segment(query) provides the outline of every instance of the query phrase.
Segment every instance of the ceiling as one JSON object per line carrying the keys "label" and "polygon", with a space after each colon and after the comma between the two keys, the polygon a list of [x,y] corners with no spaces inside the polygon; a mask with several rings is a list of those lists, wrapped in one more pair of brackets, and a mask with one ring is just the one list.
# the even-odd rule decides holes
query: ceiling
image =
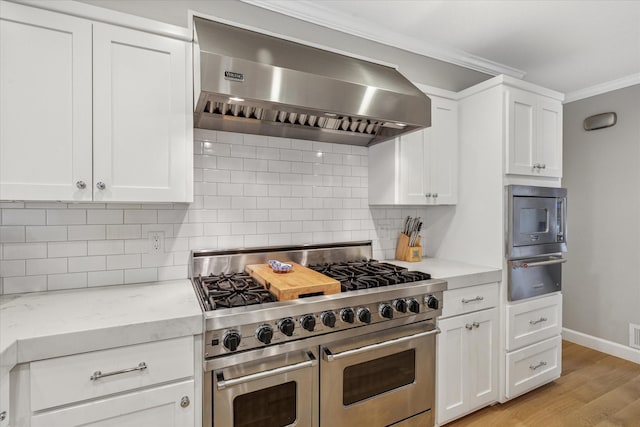
{"label": "ceiling", "polygon": [[247,3],[273,10],[331,28],[377,41],[382,43],[493,74],[509,74],[564,93],[569,93],[631,76],[640,82],[640,1],[595,1],[457,0],[442,1],[430,0],[295,0],[241,0]]}

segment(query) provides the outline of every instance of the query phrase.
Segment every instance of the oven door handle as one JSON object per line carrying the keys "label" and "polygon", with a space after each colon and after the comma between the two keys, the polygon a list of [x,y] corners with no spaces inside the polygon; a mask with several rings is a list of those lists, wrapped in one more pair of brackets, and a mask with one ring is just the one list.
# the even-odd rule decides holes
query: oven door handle
{"label": "oven door handle", "polygon": [[323,347],[323,359],[329,362],[347,357],[356,355],[370,351],[381,349],[401,343],[413,340],[440,333],[440,329],[436,327],[436,328],[432,330],[398,338],[382,342],[361,347],[335,354],[332,354],[328,347]]}
{"label": "oven door handle", "polygon": [[309,351],[305,352],[309,358],[309,360],[291,365],[281,367],[231,379],[225,380],[222,370],[215,372],[217,379],[217,388],[220,390],[240,384],[262,379],[272,376],[282,374],[296,370],[312,367],[317,365],[317,360],[313,354]]}
{"label": "oven door handle", "polygon": [[557,264],[566,263],[568,259],[564,258],[553,258],[544,261],[530,262],[517,262],[519,263],[514,262],[513,265],[514,268],[525,268]]}

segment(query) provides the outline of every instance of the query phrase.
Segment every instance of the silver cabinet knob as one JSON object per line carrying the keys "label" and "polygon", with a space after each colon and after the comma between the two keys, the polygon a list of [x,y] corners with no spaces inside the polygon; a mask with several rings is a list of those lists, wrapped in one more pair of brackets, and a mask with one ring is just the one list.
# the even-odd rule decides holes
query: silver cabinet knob
{"label": "silver cabinet knob", "polygon": [[6,411],[2,411],[1,413],[0,411],[0,421],[4,421],[5,420],[7,416],[7,412]]}
{"label": "silver cabinet knob", "polygon": [[470,324],[466,324],[465,327],[466,329],[471,330],[473,329],[473,326]]}
{"label": "silver cabinet knob", "polygon": [[533,164],[533,169],[538,169],[540,165],[536,163],[537,164]]}
{"label": "silver cabinet knob", "polygon": [[76,182],[76,187],[81,190],[85,189],[86,188],[86,184],[85,182],[80,180]]}
{"label": "silver cabinet knob", "polygon": [[104,190],[106,188],[106,184],[102,182],[98,182],[96,185],[96,187],[100,190]]}
{"label": "silver cabinet knob", "polygon": [[478,328],[479,328],[480,325],[479,322],[476,321],[472,323],[473,327]]}
{"label": "silver cabinet knob", "polygon": [[438,193],[433,193],[432,197],[435,198],[439,197],[438,196]]}
{"label": "silver cabinet knob", "polygon": [[180,405],[183,409],[184,408],[188,407],[190,404],[190,400],[188,396],[184,396],[181,398]]}
{"label": "silver cabinet knob", "polygon": [[431,197],[431,193],[426,193],[425,196],[426,197],[428,198]]}
{"label": "silver cabinet knob", "polygon": [[546,169],[546,164],[541,164],[540,167],[542,169]]}

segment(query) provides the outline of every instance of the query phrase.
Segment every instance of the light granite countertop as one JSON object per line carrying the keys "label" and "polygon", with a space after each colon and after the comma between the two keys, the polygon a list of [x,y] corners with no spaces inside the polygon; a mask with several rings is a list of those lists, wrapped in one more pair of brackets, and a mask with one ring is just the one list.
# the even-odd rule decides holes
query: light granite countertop
{"label": "light granite countertop", "polygon": [[[9,371],[17,364],[43,359],[202,333],[203,329],[203,318],[202,311],[190,281],[185,280],[49,292],[0,296],[0,381],[3,389],[8,385]],[[7,390],[0,390],[0,397],[6,397]]]}
{"label": "light granite countertop", "polygon": [[488,283],[497,282],[502,280],[502,270],[494,267],[474,265],[460,262],[435,258],[425,258],[418,262],[409,262],[394,260],[384,260],[386,262],[408,268],[410,270],[415,270],[429,273],[434,279],[445,279],[448,283],[448,290]]}

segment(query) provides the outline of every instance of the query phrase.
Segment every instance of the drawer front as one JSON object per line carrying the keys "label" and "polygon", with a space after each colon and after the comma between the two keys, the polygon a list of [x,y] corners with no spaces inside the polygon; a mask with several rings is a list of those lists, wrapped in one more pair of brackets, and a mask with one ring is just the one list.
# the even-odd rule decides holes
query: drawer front
{"label": "drawer front", "polygon": [[562,326],[562,294],[556,294],[551,296],[524,302],[517,304],[507,305],[506,310],[507,326],[507,351],[515,350],[555,336],[560,335]]}
{"label": "drawer front", "polygon": [[561,337],[558,336],[507,354],[507,369],[506,374],[507,378],[506,397],[510,399],[530,390],[554,380],[560,377],[561,371],[561,352],[562,346]]}
{"label": "drawer front", "polygon": [[[32,362],[30,366],[31,410],[35,411],[139,388],[194,376],[194,367],[193,336],[188,336],[174,339],[116,348]],[[111,376],[106,374],[124,371]],[[141,369],[143,362],[146,367]],[[99,371],[103,376],[97,375]]]}
{"label": "drawer front", "polygon": [[443,295],[443,302],[442,317],[448,317],[476,311],[498,306],[498,283],[487,284],[445,291]]}

